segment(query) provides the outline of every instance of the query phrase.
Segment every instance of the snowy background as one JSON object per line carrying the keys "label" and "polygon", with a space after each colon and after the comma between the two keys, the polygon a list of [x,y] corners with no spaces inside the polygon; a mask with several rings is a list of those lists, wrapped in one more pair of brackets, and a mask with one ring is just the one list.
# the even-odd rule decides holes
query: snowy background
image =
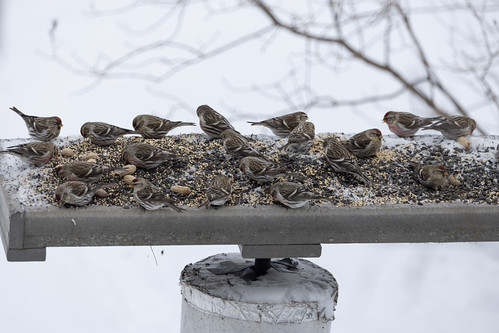
{"label": "snowy background", "polygon": [[[0,138],[27,137],[27,131],[21,119],[8,108],[14,105],[29,114],[62,116],[64,126],[60,135],[77,135],[82,122],[97,119],[129,128],[134,116],[140,112],[167,116],[174,120],[197,121],[195,106],[208,104],[225,114],[242,133],[270,133],[264,129],[246,126],[245,121],[265,118],[278,109],[271,106],[266,109],[251,95],[228,92],[217,73],[226,73],[235,85],[238,79],[258,70],[240,64],[260,61],[257,55],[248,54],[246,49],[188,70],[159,86],[128,80],[105,81],[90,89],[86,89],[93,82],[92,78],[76,75],[50,60],[51,48],[49,33],[53,19],[57,19],[56,42],[59,54],[66,59],[94,59],[96,51],[108,47],[122,48],[123,17],[93,15],[86,1],[0,1],[0,109],[4,117]],[[48,248],[46,263],[7,263],[3,254],[0,259],[0,319],[3,332],[82,332],[95,331],[118,332],[175,332],[179,329],[181,300],[178,283],[180,272],[185,265],[216,253],[237,251],[237,246],[153,247],[156,261],[150,247],[94,248]],[[323,257],[312,260],[333,273],[341,286],[333,332],[451,332],[493,332],[499,327],[499,243],[478,244],[433,244],[323,245]],[[317,110],[310,113],[310,120],[316,124],[317,132],[342,131],[352,133],[373,127],[388,131],[381,119],[387,108],[352,114],[336,110]],[[484,112],[471,115],[491,134],[499,134],[499,118],[497,114]],[[423,115],[431,113],[409,99],[398,99],[390,109],[411,111]],[[190,112],[185,110],[171,111],[171,99],[164,99],[165,94],[177,95],[192,108]],[[271,68],[259,67],[259,74],[266,75],[280,69],[276,65]],[[146,21],[147,15],[138,15],[137,22]],[[198,126],[188,131],[200,132]],[[230,29],[237,30],[239,26],[234,24]]]}

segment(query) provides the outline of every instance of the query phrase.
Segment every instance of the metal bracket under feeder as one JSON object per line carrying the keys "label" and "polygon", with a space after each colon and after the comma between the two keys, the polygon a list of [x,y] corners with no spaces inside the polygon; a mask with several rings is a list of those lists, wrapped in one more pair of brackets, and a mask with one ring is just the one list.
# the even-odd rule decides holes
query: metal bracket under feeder
{"label": "metal bracket under feeder", "polygon": [[239,249],[243,258],[249,258],[253,259],[260,258],[305,258],[320,257],[322,250],[321,244],[269,244],[267,245],[239,245]]}

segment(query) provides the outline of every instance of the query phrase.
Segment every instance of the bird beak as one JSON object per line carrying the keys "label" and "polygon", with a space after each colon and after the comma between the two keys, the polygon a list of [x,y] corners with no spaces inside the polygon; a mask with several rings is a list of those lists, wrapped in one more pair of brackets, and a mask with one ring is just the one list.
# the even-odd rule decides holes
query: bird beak
{"label": "bird beak", "polygon": [[386,123],[386,120],[384,119],[381,121],[384,123]]}

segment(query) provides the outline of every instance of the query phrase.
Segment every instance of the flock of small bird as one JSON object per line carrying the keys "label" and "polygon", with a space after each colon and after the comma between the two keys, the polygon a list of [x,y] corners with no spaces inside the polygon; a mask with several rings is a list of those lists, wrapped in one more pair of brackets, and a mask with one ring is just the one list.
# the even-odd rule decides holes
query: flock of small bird
{"label": "flock of small bird", "polygon": [[[224,116],[207,105],[201,105],[196,109],[200,127],[210,139],[222,141],[225,151],[238,161],[240,171],[259,184],[270,183],[277,177],[293,176],[269,160],[253,147],[254,139],[246,137],[236,130]],[[371,183],[369,179],[360,169],[356,159],[373,158],[382,146],[382,132],[378,129],[374,128],[359,132],[344,142],[333,135],[323,140],[324,156],[328,164],[334,172],[347,174],[368,187]],[[107,166],[85,161],[75,161],[56,167],[56,172],[66,181],[55,190],[55,200],[69,205],[82,206],[91,202],[96,192],[105,185],[97,183],[103,174],[122,169],[121,167]],[[10,147],[0,153],[12,154],[36,166],[41,166],[58,156],[59,148],[50,141],[58,137],[62,126],[61,117],[42,117],[26,115],[13,106],[13,111],[20,115],[25,122],[31,137],[40,140]],[[132,124],[134,131],[102,122],[86,122],[81,127],[81,135],[96,145],[103,146],[111,145],[123,135],[138,134],[147,139],[161,139],[173,129],[180,126],[196,126],[192,122],[172,121],[160,117],[144,114],[134,118]],[[419,130],[439,130],[445,138],[455,140],[472,134],[476,127],[476,123],[472,118],[461,116],[424,118],[407,112],[388,111],[383,118],[390,131],[401,137],[411,137]],[[296,112],[249,124],[268,127],[276,136],[287,139],[287,143],[278,149],[296,154],[306,154],[314,142],[315,136],[315,127],[305,112]],[[122,161],[146,170],[153,169],[165,162],[182,158],[163,149],[145,142],[128,144],[122,152]],[[281,180],[270,185],[270,192],[274,199],[291,209],[301,207],[311,200],[328,200],[299,183]],[[176,206],[174,202],[145,178],[135,178],[131,181],[133,188],[133,195],[138,204],[147,210],[155,210],[167,206],[181,213],[184,209]],[[447,174],[443,165],[425,165],[415,161],[408,161],[414,168],[415,178],[423,185],[435,191],[448,185]],[[210,187],[206,189],[206,201],[199,207],[223,206],[231,196],[231,181],[227,176],[219,175],[212,180]]]}

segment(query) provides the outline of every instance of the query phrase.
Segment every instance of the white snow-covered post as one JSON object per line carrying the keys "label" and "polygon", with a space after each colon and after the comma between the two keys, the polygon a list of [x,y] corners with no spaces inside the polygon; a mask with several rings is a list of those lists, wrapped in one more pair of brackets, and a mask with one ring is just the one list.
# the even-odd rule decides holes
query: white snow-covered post
{"label": "white snow-covered post", "polygon": [[180,280],[182,297],[181,333],[189,333],[260,332],[265,333],[284,332],[288,333],[317,332],[330,332],[338,294],[338,284],[331,273],[307,260],[299,259],[275,261],[261,260],[255,263],[251,260],[244,259],[238,254],[217,254],[196,263],[187,265],[182,272]]}

